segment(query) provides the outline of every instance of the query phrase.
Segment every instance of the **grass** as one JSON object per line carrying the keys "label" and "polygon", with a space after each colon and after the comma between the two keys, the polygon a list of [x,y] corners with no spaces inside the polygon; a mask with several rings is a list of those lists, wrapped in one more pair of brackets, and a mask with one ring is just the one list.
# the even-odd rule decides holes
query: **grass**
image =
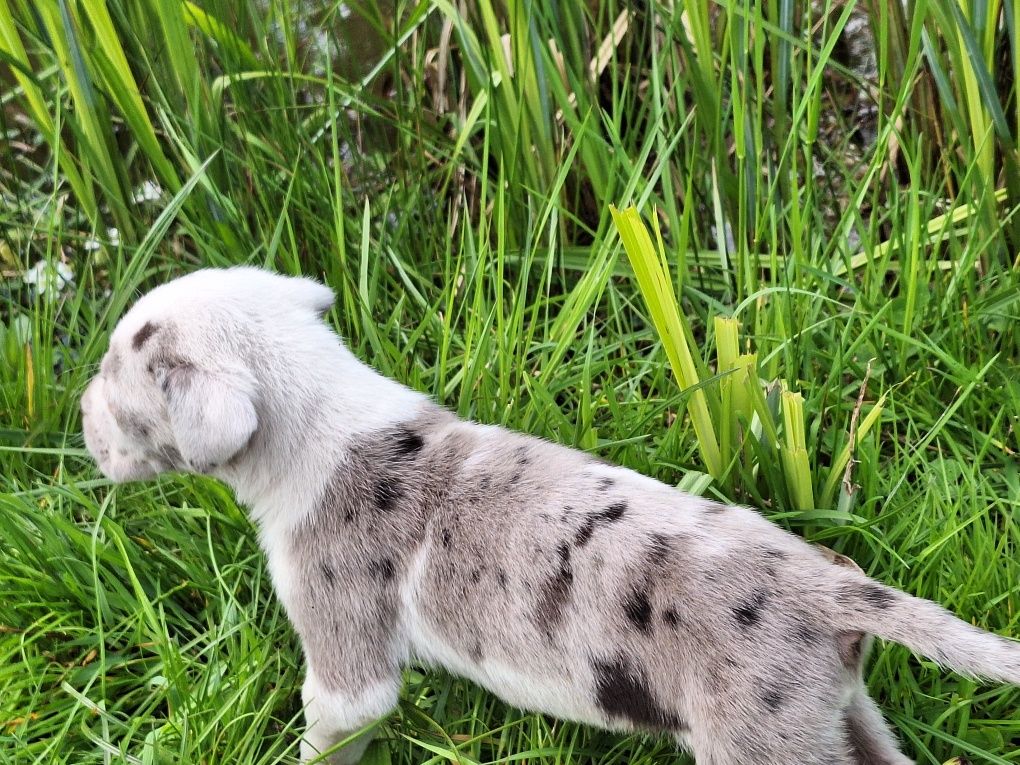
{"label": "grass", "polygon": [[[868,572],[1002,634],[1020,636],[1020,246],[1016,3],[1005,0],[962,9],[952,0],[849,6],[765,2],[585,3],[401,1],[324,6],[316,19],[337,32],[323,42],[301,21],[306,5],[252,0],[0,0],[4,141],[0,151],[0,673],[0,763],[293,763],[300,726],[298,646],[272,593],[251,525],[223,486],[190,476],[116,487],[101,479],[83,451],[76,401],[118,316],[141,290],[195,267],[245,262],[324,278],[339,294],[331,320],[361,358],[462,414],[574,445],[692,491],[759,507],[779,524],[855,558]],[[665,742],[606,733],[514,710],[455,677],[412,670],[398,709],[382,723],[372,762],[668,763],[677,757]],[[868,682],[916,760],[1020,763],[1020,689],[977,685],[918,660],[896,645],[879,647]],[[876,30],[875,76],[862,83],[844,48],[854,14],[864,14]],[[50,300],[23,284],[20,276],[39,261],[73,266],[75,282]],[[868,140],[853,105],[861,92],[875,113]],[[145,180],[159,183],[161,197],[134,202]],[[623,210],[631,231],[621,239],[610,206]],[[646,247],[623,249],[640,227]]]}

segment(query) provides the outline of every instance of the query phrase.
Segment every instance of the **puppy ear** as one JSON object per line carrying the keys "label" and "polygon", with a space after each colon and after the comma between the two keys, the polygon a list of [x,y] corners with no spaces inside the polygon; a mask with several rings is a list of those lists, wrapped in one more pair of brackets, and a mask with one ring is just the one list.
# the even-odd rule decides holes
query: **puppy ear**
{"label": "puppy ear", "polygon": [[196,472],[208,472],[222,465],[246,446],[257,428],[258,421],[253,399],[254,385],[250,376],[237,372],[213,372],[202,370],[188,362],[181,362],[162,369],[160,383],[166,398],[168,418],[179,451],[189,467]]}
{"label": "puppy ear", "polygon": [[324,316],[331,308],[335,299],[335,293],[328,287],[311,279],[300,277],[292,277],[288,279],[292,299],[296,302],[309,308],[319,317]]}

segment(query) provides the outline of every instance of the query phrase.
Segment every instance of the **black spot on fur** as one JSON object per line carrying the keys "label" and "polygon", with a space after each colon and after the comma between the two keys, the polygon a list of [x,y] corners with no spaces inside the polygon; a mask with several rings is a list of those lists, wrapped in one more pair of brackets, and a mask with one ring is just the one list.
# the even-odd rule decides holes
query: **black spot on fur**
{"label": "black spot on fur", "polygon": [[487,491],[491,488],[492,478],[490,475],[484,475],[480,481],[480,487],[483,491]]}
{"label": "black spot on fur", "polygon": [[769,548],[764,548],[761,552],[762,556],[768,559],[778,561],[785,560],[788,556],[786,552],[777,549]]}
{"label": "black spot on fur", "polygon": [[651,536],[649,548],[649,561],[653,567],[658,567],[665,563],[671,552],[671,548],[669,538],[665,535],[660,533],[656,533]]}
{"label": "black spot on fur", "polygon": [[590,540],[593,535],[597,525],[613,523],[620,520],[626,512],[627,502],[617,502],[600,511],[589,514],[585,521],[575,534],[575,546],[584,547]]}
{"label": "black spot on fur", "polygon": [[728,510],[729,506],[721,503],[709,501],[705,503],[704,508],[705,512],[709,514],[720,514]]}
{"label": "black spot on fur", "polygon": [[761,692],[760,697],[764,707],[773,713],[777,713],[782,707],[784,702],[784,698],[781,692],[775,688],[766,688]]}
{"label": "black spot on fur", "polygon": [[893,604],[895,597],[892,593],[880,585],[867,583],[869,584],[860,585],[857,593],[860,598],[869,604],[881,610],[886,609]]}
{"label": "black spot on fur", "polygon": [[471,583],[476,585],[480,582],[481,578],[481,569],[476,567],[472,571],[470,575],[470,579]]}
{"label": "black spot on fur", "polygon": [[600,513],[598,517],[602,521],[608,523],[619,521],[625,513],[627,508],[627,502],[618,502],[611,505]]}
{"label": "black spot on fur", "polygon": [[737,621],[742,627],[747,628],[753,627],[759,623],[761,619],[763,610],[768,597],[764,591],[759,590],[754,592],[749,600],[740,606],[733,609],[733,614]]}
{"label": "black spot on fur", "polygon": [[388,511],[392,509],[396,503],[402,496],[402,492],[399,483],[394,477],[384,475],[379,478],[374,487],[374,501],[376,506],[381,510]]}
{"label": "black spot on fur", "polygon": [[622,655],[608,661],[594,661],[592,667],[595,680],[595,690],[596,702],[609,718],[628,720],[637,727],[657,731],[665,730],[680,731],[687,727],[676,713],[663,709],[655,700],[641,670],[633,665]]}
{"label": "black spot on fur", "polygon": [[383,581],[388,581],[393,579],[395,572],[394,562],[388,558],[384,558],[378,561],[374,561],[369,564],[369,570],[374,577]]}
{"label": "black spot on fur", "polygon": [[336,573],[330,565],[326,563],[322,563],[320,566],[321,573],[328,584],[332,587],[336,585],[337,578]]}
{"label": "black spot on fur", "polygon": [[421,450],[424,445],[424,441],[420,435],[414,431],[408,428],[402,428],[397,431],[393,446],[395,453],[399,456],[404,457],[408,457],[415,454]]}
{"label": "black spot on fur", "polygon": [[483,657],[483,653],[481,643],[478,641],[473,642],[469,651],[469,657],[476,663],[481,661]]}
{"label": "black spot on fur", "polygon": [[674,607],[670,606],[665,609],[662,615],[663,621],[666,625],[675,630],[679,628],[680,622],[680,616]]}
{"label": "black spot on fur", "polygon": [[561,542],[557,548],[557,553],[560,561],[561,567],[566,567],[570,565],[571,552],[569,545],[565,542]]}
{"label": "black spot on fur", "polygon": [[451,544],[452,539],[452,535],[449,529],[443,528],[441,531],[441,542],[444,548],[449,548]]}
{"label": "black spot on fur", "polygon": [[637,589],[633,589],[625,599],[623,604],[625,613],[628,619],[639,631],[647,633],[651,630],[652,610],[650,602],[646,593]]}
{"label": "black spot on fur", "polygon": [[615,483],[614,479],[609,477],[604,476],[599,479],[597,483],[597,490],[601,492],[608,491]]}
{"label": "black spot on fur", "polygon": [[501,589],[506,590],[508,586],[508,581],[506,572],[501,568],[496,571],[496,578],[497,582]]}
{"label": "black spot on fur", "polygon": [[820,630],[808,624],[800,623],[794,627],[792,634],[792,640],[797,643],[804,646],[813,646],[818,644],[822,638],[822,634]]}
{"label": "black spot on fur", "polygon": [[135,334],[132,339],[132,348],[136,351],[140,350],[146,342],[160,328],[151,321],[147,321]]}
{"label": "black spot on fur", "polygon": [[587,545],[593,535],[596,521],[590,516],[581,526],[576,533],[574,541],[577,547],[583,547]]}
{"label": "black spot on fur", "polygon": [[547,636],[551,638],[554,627],[560,623],[563,616],[563,612],[570,597],[574,581],[574,577],[572,569],[570,547],[564,542],[557,547],[558,565],[556,572],[546,580],[542,587],[537,612],[539,624],[545,631]]}

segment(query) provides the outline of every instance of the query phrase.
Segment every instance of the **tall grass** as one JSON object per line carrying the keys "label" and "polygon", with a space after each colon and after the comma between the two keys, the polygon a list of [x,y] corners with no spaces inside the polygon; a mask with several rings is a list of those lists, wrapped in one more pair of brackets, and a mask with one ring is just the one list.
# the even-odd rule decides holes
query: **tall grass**
{"label": "tall grass", "polygon": [[[780,524],[853,557],[871,573],[1007,635],[1019,633],[1020,265],[1017,260],[1018,43],[1015,2],[757,3],[492,0],[329,4],[311,21],[306,4],[255,0],[0,0],[5,145],[0,166],[0,475],[0,760],[15,762],[292,762],[300,729],[298,648],[270,591],[251,528],[226,489],[198,478],[169,477],[153,485],[110,486],[95,473],[82,448],[76,402],[117,317],[142,289],[193,267],[249,262],[326,279],[339,294],[331,319],[361,358],[466,416],[500,423],[586,449],[699,494],[755,505]],[[675,763],[669,743],[607,734],[510,709],[465,682],[411,670],[400,706],[383,724],[372,762]],[[869,682],[918,762],[1019,762],[1018,690],[978,687],[886,646],[874,662]],[[847,53],[847,34],[863,17],[875,32],[875,76],[864,81]],[[75,283],[46,298],[20,278],[39,262],[72,266]],[[873,123],[861,126],[859,104],[874,106]],[[161,193],[138,195],[147,180]]]}

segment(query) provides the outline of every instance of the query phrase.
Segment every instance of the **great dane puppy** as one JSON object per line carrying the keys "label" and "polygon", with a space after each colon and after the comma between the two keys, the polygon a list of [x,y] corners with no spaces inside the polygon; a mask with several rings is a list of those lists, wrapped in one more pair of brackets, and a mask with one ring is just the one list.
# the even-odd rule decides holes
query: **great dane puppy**
{"label": "great dane puppy", "polygon": [[[842,565],[748,509],[711,502],[569,448],[496,427],[462,421],[421,394],[385,378],[355,358],[322,319],[335,296],[322,284],[250,268],[198,271],[152,290],[118,322],[101,368],[81,398],[86,442],[104,474],[118,483],[178,470],[211,475],[230,485],[257,525],[275,588],[301,640],[308,668],[302,694],[308,722],[301,757],[308,762],[393,709],[406,663],[419,661],[471,679],[513,705],[609,729],[669,734],[702,765],[901,765],[908,764],[861,681],[867,634],[882,636],[965,674],[1020,684],[1020,645],[965,624],[938,606],[873,581],[854,568]],[[367,735],[331,753],[332,763],[357,763],[369,741]]]}

